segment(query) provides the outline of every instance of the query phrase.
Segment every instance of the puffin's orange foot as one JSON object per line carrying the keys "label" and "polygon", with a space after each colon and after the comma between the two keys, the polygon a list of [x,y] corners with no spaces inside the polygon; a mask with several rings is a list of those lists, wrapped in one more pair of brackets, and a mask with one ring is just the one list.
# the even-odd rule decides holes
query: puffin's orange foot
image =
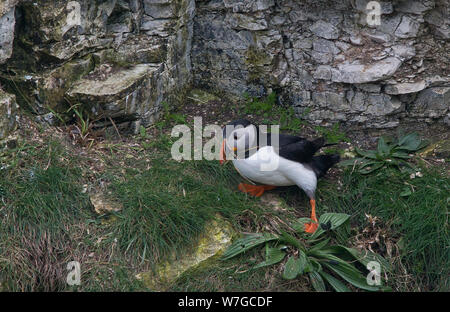
{"label": "puffin's orange foot", "polygon": [[318,223],[314,222],[310,222],[310,223],[305,224],[305,232],[312,234],[316,231],[318,227]]}
{"label": "puffin's orange foot", "polygon": [[315,207],[315,199],[311,199],[310,201],[311,207],[311,222],[306,224],[305,225],[305,230],[306,232],[311,234],[315,232],[317,230],[318,226],[318,220],[316,216]]}
{"label": "puffin's orange foot", "polygon": [[274,189],[275,187],[276,186],[264,185],[254,185],[241,183],[238,185],[238,189],[241,191],[257,197],[260,197],[265,191]]}

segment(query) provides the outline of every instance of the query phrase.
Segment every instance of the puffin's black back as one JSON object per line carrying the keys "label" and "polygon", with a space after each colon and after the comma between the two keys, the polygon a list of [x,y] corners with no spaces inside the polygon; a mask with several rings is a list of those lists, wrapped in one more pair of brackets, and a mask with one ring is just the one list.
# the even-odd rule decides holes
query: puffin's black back
{"label": "puffin's black back", "polygon": [[325,175],[326,173],[332,166],[340,161],[340,157],[339,154],[334,154],[332,155],[324,155],[314,156],[311,161],[310,164],[317,176],[319,178]]}
{"label": "puffin's black back", "polygon": [[298,137],[298,140],[290,144],[281,144],[286,141],[284,135],[280,135],[280,139],[279,154],[280,156],[289,160],[304,163],[310,162],[315,154],[319,149],[325,145],[325,138],[319,138],[313,141],[309,141],[303,138]]}
{"label": "puffin's black back", "polygon": [[[319,177],[324,175],[328,169],[340,160],[339,155],[323,155],[314,157],[314,155],[318,150],[326,145],[323,137],[310,141],[304,138],[296,136],[284,134],[279,134],[278,141],[278,152],[281,157],[292,161],[310,164],[318,176]],[[240,119],[227,124],[229,125],[246,127],[252,124],[248,119]],[[260,127],[256,126],[258,147],[261,147],[259,128]],[[273,146],[270,133],[268,132],[266,146]],[[245,158],[249,158],[250,154],[256,152],[256,150],[246,151]],[[224,137],[226,137],[226,125],[223,130]]]}

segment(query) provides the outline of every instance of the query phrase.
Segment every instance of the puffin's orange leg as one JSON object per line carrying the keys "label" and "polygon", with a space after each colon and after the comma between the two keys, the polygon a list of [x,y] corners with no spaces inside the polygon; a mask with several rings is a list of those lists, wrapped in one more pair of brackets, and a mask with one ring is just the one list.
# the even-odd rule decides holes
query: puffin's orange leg
{"label": "puffin's orange leg", "polygon": [[241,191],[257,197],[260,197],[266,191],[271,190],[275,188],[275,186],[265,185],[254,185],[241,183],[238,185],[238,189]]}
{"label": "puffin's orange leg", "polygon": [[225,138],[222,143],[222,144],[219,155],[219,161],[221,165],[226,161],[225,146],[226,142]]}
{"label": "puffin's orange leg", "polygon": [[312,210],[311,213],[311,218],[312,222],[305,224],[305,231],[312,234],[313,233],[317,230],[318,226],[318,221],[316,216],[315,207],[315,200],[311,198],[310,202]]}

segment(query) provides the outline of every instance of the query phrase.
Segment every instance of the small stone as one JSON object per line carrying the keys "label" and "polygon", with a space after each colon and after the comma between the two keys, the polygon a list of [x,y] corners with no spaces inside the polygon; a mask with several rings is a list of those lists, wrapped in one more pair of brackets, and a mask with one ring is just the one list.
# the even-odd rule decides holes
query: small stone
{"label": "small stone", "polygon": [[427,11],[433,8],[434,6],[434,1],[426,0],[402,0],[395,4],[395,10],[399,12],[406,13],[418,14],[422,14]]}
{"label": "small stone", "polygon": [[401,22],[397,28],[394,34],[398,37],[401,38],[409,38],[416,37],[417,34],[420,26],[420,23],[413,19],[408,16],[404,15]]}
{"label": "small stone", "polygon": [[344,54],[339,54],[335,56],[334,59],[336,62],[342,62],[346,60],[346,58]]}
{"label": "small stone", "polygon": [[387,57],[388,56],[387,53],[383,52],[381,52],[381,53],[372,57],[373,60],[378,61],[383,59]]}
{"label": "small stone", "polygon": [[339,31],[336,27],[329,23],[322,20],[320,20],[316,22],[311,26],[310,27],[310,31],[314,33],[316,35],[323,38],[328,39],[337,39],[339,36]]}
{"label": "small stone", "polygon": [[369,84],[362,84],[356,85],[357,88],[366,92],[373,93],[380,93],[381,89],[381,86],[378,84],[373,84],[367,83]]}
{"label": "small stone", "polygon": [[164,37],[167,37],[169,34],[170,25],[172,24],[172,20],[170,19],[154,19],[153,17],[147,16],[143,16],[141,23],[140,29],[144,32],[145,30],[148,35],[156,35]]}
{"label": "small stone", "polygon": [[418,95],[415,101],[409,105],[408,109],[411,116],[426,117],[435,118],[444,117],[446,114],[450,105],[450,87],[436,87],[432,88],[428,88],[421,91]]}
{"label": "small stone", "polygon": [[157,3],[149,3],[148,1],[144,1],[144,13],[154,18],[168,18],[172,17],[174,13],[173,10],[172,5],[169,3],[165,3],[161,4]]}
{"label": "small stone", "polygon": [[262,18],[258,18],[250,15],[237,13],[233,13],[232,15],[228,16],[226,20],[229,22],[232,27],[239,30],[242,29],[248,30],[252,31],[265,30],[269,27],[266,20]]}
{"label": "small stone", "polygon": [[370,94],[367,99],[367,108],[366,113],[371,115],[378,116],[383,116],[402,111],[404,107],[403,103],[398,99],[385,94]]}
{"label": "small stone", "polygon": [[316,79],[330,80],[331,78],[331,66],[321,65],[319,66],[318,66],[313,76]]}
{"label": "small stone", "polygon": [[325,53],[330,53],[334,55],[339,53],[339,50],[334,43],[334,42],[328,40],[322,39],[318,39],[313,42],[313,47],[314,51]]}
{"label": "small stone", "polygon": [[425,14],[425,21],[430,24],[434,34],[441,38],[446,39],[450,39],[450,20],[448,11],[441,7],[437,7]]}
{"label": "small stone", "polygon": [[336,82],[353,83],[365,83],[369,82],[382,80],[390,77],[395,73],[402,63],[400,60],[394,57],[390,57],[372,64],[364,65],[365,64],[352,63],[342,64],[338,65],[337,69],[332,69],[332,81]]}
{"label": "small stone", "polygon": [[389,42],[391,41],[391,37],[390,35],[379,32],[365,32],[364,35],[373,41],[379,43],[384,43]]}
{"label": "small stone", "polygon": [[93,206],[96,213],[101,215],[102,214],[113,212],[117,212],[123,209],[120,203],[113,201],[105,196],[105,194],[101,193],[97,193],[95,194],[91,194],[90,196],[90,200]]}
{"label": "small stone", "polygon": [[346,43],[341,41],[338,41],[334,44],[343,52],[344,52],[351,48],[351,45],[350,45]]}
{"label": "small stone", "polygon": [[443,86],[449,83],[450,81],[450,77],[448,78],[442,77],[438,75],[433,76],[428,78],[426,78],[427,85],[430,87],[436,87]]}
{"label": "small stone", "polygon": [[317,63],[322,64],[330,64],[333,59],[333,55],[329,53],[325,53],[314,51],[312,51],[311,54],[312,57]]}
{"label": "small stone", "polygon": [[385,87],[385,92],[388,94],[395,95],[413,93],[419,92],[426,88],[426,84],[425,81],[421,80],[421,81],[413,83],[402,83],[393,85],[389,85]]}
{"label": "small stone", "polygon": [[362,38],[358,36],[351,36],[350,38],[350,42],[354,45],[360,46],[361,44],[362,46]]}
{"label": "small stone", "polygon": [[393,47],[392,45],[392,50],[395,56],[396,56],[404,60],[408,60],[412,58],[416,55],[416,52],[414,46],[404,45],[394,45]]}

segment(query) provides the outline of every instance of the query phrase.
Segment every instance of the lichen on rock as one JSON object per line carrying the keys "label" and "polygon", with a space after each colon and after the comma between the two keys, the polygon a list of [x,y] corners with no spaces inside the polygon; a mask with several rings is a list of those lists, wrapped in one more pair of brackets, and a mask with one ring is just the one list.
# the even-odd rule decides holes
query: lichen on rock
{"label": "lichen on rock", "polygon": [[0,141],[4,139],[13,131],[14,131],[17,126],[16,119],[17,109],[17,105],[14,94],[9,94],[0,89]]}
{"label": "lichen on rock", "polygon": [[200,265],[212,257],[220,255],[231,243],[232,238],[235,233],[231,225],[217,214],[215,219],[208,222],[205,226],[196,244],[180,258],[173,257],[167,261],[157,264],[155,269],[152,271],[139,273],[136,278],[140,280],[150,289],[154,291],[164,291],[179,277],[188,270]]}

